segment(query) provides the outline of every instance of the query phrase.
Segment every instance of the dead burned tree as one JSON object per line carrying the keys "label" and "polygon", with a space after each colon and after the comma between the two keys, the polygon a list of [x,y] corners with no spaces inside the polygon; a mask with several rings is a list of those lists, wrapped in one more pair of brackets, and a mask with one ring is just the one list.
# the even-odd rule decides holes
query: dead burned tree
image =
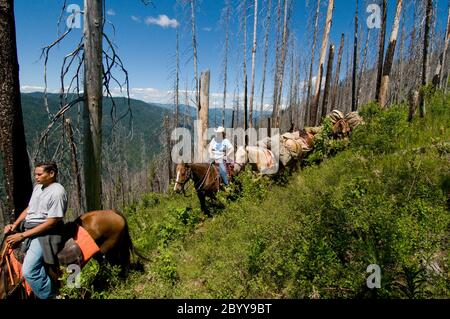
{"label": "dead burned tree", "polygon": [[310,99],[312,88],[312,79],[313,67],[315,58],[315,54],[317,42],[318,23],[319,19],[320,7],[320,0],[317,1],[317,2],[314,20],[315,20],[314,27],[313,42],[311,52],[311,58],[309,72],[309,76],[307,93],[306,100],[306,108],[304,126],[312,125],[311,122],[310,116],[311,118],[310,103]]}
{"label": "dead burned tree", "polygon": [[379,102],[380,94],[381,82],[383,70],[384,55],[385,45],[385,41],[387,13],[387,0],[382,0],[382,21],[380,34],[379,39],[378,53],[377,72],[376,88],[375,95],[375,99],[378,103]]}
{"label": "dead burned tree", "polygon": [[440,76],[440,87],[441,89],[445,87],[445,91],[447,91],[448,87],[448,78],[449,74],[447,64],[448,55],[448,51],[450,40],[450,5],[448,9],[447,25],[445,35],[445,41],[442,60],[442,66]]}
{"label": "dead burned tree", "polygon": [[396,12],[393,25],[389,44],[384,63],[383,70],[383,74],[381,82],[379,103],[382,108],[386,106],[387,102],[387,97],[389,85],[391,71],[394,58],[399,26],[401,15],[402,10],[402,6],[403,0],[397,0]]}
{"label": "dead burned tree", "polygon": [[201,73],[200,92],[200,102],[198,110],[198,118],[200,121],[198,128],[198,133],[197,158],[199,163],[203,163],[206,159],[206,154],[204,154],[205,144],[204,137],[208,128],[209,101],[210,81],[210,71],[208,70]]}
{"label": "dead burned tree", "polygon": [[262,127],[263,123],[263,116],[264,98],[265,88],[266,76],[266,72],[268,57],[268,53],[269,37],[271,18],[272,4],[272,0],[268,0],[268,2],[266,10],[267,10],[265,22],[265,26],[264,49],[264,56],[262,82],[261,99],[260,103],[259,126]]}
{"label": "dead burned tree", "polygon": [[193,56],[194,70],[195,92],[195,102],[197,107],[199,107],[199,89],[198,68],[197,47],[196,26],[196,16],[195,12],[196,8],[196,4],[195,0],[190,0],[191,10],[191,18],[192,38]]}
{"label": "dead burned tree", "polygon": [[5,182],[5,188],[7,196],[7,215],[3,217],[3,221],[7,223],[16,218],[27,207],[32,190],[31,174],[26,145],[22,113],[19,77],[19,67],[17,53],[16,36],[13,0],[0,0],[0,41],[2,44],[0,51],[0,144],[3,160],[3,167]]}
{"label": "dead burned tree", "polygon": [[176,69],[175,84],[174,101],[175,106],[174,123],[173,127],[178,127],[179,125],[179,101],[180,81],[180,66],[179,45],[179,32],[177,27],[176,40]]}
{"label": "dead burned tree", "polygon": [[254,96],[255,68],[256,55],[257,45],[257,34],[258,12],[258,0],[254,0],[254,20],[253,37],[252,58],[252,64],[251,85],[250,99],[249,112],[249,126],[253,128],[253,102]]}
{"label": "dead burned tree", "polygon": [[222,127],[225,127],[225,115],[226,103],[227,91],[228,69],[228,59],[229,43],[230,23],[231,9],[231,5],[229,1],[226,1],[225,7],[223,12],[224,16],[223,18],[225,25],[225,42],[224,63],[223,62],[224,70],[224,76],[223,80],[224,84],[223,94],[222,117]]}
{"label": "dead burned tree", "polygon": [[317,117],[319,101],[321,88],[320,84],[322,80],[324,66],[328,44],[329,35],[331,27],[334,7],[334,0],[329,0],[326,20],[324,28],[321,51],[319,59],[319,66],[316,81],[315,91],[311,107],[311,125],[315,125],[319,123],[317,123]]}
{"label": "dead burned tree", "polygon": [[353,63],[352,84],[352,111],[356,111],[358,107],[357,94],[357,80],[356,76],[357,76],[358,54],[358,25],[359,27],[358,20],[358,1],[360,0],[356,0],[355,22],[354,39],[354,44]]}
{"label": "dead burned tree", "polygon": [[[429,51],[428,53],[430,42],[430,30],[431,22],[433,7],[433,0],[426,0],[426,14],[425,21],[424,42],[423,46],[422,67],[422,88],[427,84],[427,75],[428,59]],[[424,117],[426,112],[425,107],[425,100],[423,90],[421,90],[420,99],[419,109],[420,117]]]}
{"label": "dead burned tree", "polygon": [[289,23],[292,7],[292,2],[289,0],[284,0],[284,15],[283,32],[282,41],[281,56],[281,60],[279,72],[280,72],[278,79],[279,81],[279,85],[277,102],[276,127],[281,127],[281,115],[280,117],[281,111],[281,101],[283,89],[283,84],[285,72],[285,65],[288,48],[289,27]]}
{"label": "dead burned tree", "polygon": [[288,123],[290,127],[289,131],[293,130],[294,124],[295,112],[294,89],[294,58],[294,50],[292,50],[290,54],[290,63],[289,72],[290,76],[289,77],[289,87],[288,100],[288,104],[287,104],[289,112],[289,116]]}
{"label": "dead burned tree", "polygon": [[76,217],[80,216],[84,210],[83,205],[82,197],[81,176],[79,170],[79,166],[77,156],[77,149],[76,144],[74,140],[72,124],[70,119],[65,119],[65,130],[68,141],[70,148],[71,163],[72,173],[72,178],[75,189],[76,204],[75,209]]}
{"label": "dead burned tree", "polygon": [[323,119],[326,115],[328,111],[327,109],[329,100],[329,96],[331,81],[333,70],[334,54],[335,46],[331,43],[329,50],[329,56],[327,64],[326,81],[325,80],[324,94],[322,107],[322,111],[321,118]]}
{"label": "dead burned tree", "polygon": [[164,174],[168,177],[168,181],[168,185],[172,179],[173,181],[173,171],[172,167],[171,150],[171,132],[170,127],[171,129],[170,121],[167,115],[164,118],[164,133],[165,139],[164,144],[165,158],[164,160],[166,164],[167,170],[167,174]]}
{"label": "dead burned tree", "polygon": [[335,78],[333,86],[333,91],[331,95],[331,106],[332,108],[336,108],[335,104],[338,93],[340,78],[340,71],[342,59],[345,37],[344,33],[342,33],[341,38],[340,46],[339,48],[338,57],[335,75]]}
{"label": "dead burned tree", "polygon": [[[292,8],[289,0],[284,0],[283,28],[281,41],[276,40],[281,46],[277,52],[277,60],[275,74],[276,72],[274,84],[275,85],[274,94],[274,101],[272,117],[275,123],[271,123],[276,127],[280,127],[281,102],[282,93],[283,89],[283,84],[285,69],[285,64],[287,52],[288,36],[288,24],[290,17],[290,12]],[[278,19],[278,31],[280,31],[281,15],[281,6],[279,6]]]}
{"label": "dead burned tree", "polygon": [[103,50],[102,46],[103,26],[103,2],[99,1],[85,0],[84,39],[85,60],[84,67],[85,72],[84,77],[85,106],[83,115],[84,125],[84,146],[83,151],[86,203],[86,207],[88,211],[102,209],[101,196],[102,192],[101,169],[102,133],[102,90],[103,86],[102,79],[102,54]]}
{"label": "dead burned tree", "polygon": [[242,4],[243,6],[243,26],[244,30],[243,31],[244,35],[243,62],[243,68],[244,88],[244,128],[246,131],[248,124],[248,91],[247,70],[247,16],[247,0],[244,0]]}
{"label": "dead burned tree", "polygon": [[275,64],[274,79],[273,83],[274,83],[273,97],[272,114],[272,126],[276,122],[275,119],[278,113],[277,104],[278,99],[279,79],[279,71],[281,60],[280,55],[281,57],[281,20],[282,14],[281,12],[282,0],[278,0],[277,9],[277,22],[276,43]]}
{"label": "dead burned tree", "polygon": [[369,28],[366,39],[365,46],[363,54],[363,58],[361,64],[359,76],[360,81],[358,82],[357,95],[357,100],[359,101],[360,99],[362,87],[361,82],[362,84],[362,80],[364,73],[366,70],[368,51],[370,39],[371,30]]}
{"label": "dead burned tree", "polygon": [[[41,135],[34,158],[38,156],[41,143],[46,143],[47,137],[54,128],[53,127],[60,119],[64,119],[64,115],[71,107],[84,101],[85,106],[83,110],[83,145],[83,165],[86,205],[87,211],[102,208],[102,182],[101,178],[102,168],[102,113],[103,89],[105,89],[106,96],[111,99],[112,106],[111,110],[112,126],[113,130],[121,119],[130,114],[130,124],[132,120],[130,104],[128,75],[119,56],[117,55],[115,46],[104,32],[105,23],[103,1],[99,0],[85,0],[84,34],[77,48],[65,57],[61,69],[61,79],[60,110],[54,115],[50,115],[51,121],[47,128]],[[122,93],[122,89],[126,84],[127,102],[127,111],[118,117],[116,106],[110,90],[111,81],[117,83]],[[71,28],[53,43],[43,49],[42,54],[45,58],[44,70],[46,70],[50,50],[67,36]],[[126,80],[121,84],[112,72],[113,68],[119,68],[123,73]],[[64,82],[68,74],[75,69],[75,71],[67,90]],[[65,102],[68,97],[68,93],[77,93],[71,102]],[[132,124],[128,137],[132,139],[133,131]],[[80,76],[84,86],[84,90],[80,90]],[[106,45],[102,45],[105,39]],[[83,76],[79,75],[83,72]]]}

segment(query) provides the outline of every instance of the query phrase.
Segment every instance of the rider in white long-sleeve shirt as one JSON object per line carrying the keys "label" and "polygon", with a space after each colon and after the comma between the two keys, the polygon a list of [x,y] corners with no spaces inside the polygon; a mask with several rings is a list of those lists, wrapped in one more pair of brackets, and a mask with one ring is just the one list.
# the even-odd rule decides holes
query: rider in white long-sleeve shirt
{"label": "rider in white long-sleeve shirt", "polygon": [[211,161],[212,160],[219,164],[219,172],[224,184],[227,185],[229,184],[228,180],[227,175],[225,164],[226,161],[231,161],[233,152],[234,152],[234,148],[230,141],[224,137],[225,130],[223,127],[219,127],[213,131],[215,131],[216,135],[210,142],[208,150]]}

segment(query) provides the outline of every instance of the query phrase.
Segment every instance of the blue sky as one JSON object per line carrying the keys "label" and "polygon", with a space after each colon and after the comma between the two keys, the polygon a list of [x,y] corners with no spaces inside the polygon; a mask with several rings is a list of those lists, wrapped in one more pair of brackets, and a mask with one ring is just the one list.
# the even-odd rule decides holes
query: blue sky
{"label": "blue sky", "polygon": [[[148,101],[165,103],[169,102],[173,79],[170,75],[175,68],[176,27],[180,33],[181,69],[181,88],[194,89],[189,12],[176,6],[174,0],[154,0],[154,5],[144,6],[140,0],[106,0],[107,19],[115,26],[116,34],[108,24],[105,30],[117,46],[117,50],[129,73],[132,97]],[[40,57],[42,48],[57,39],[57,22],[61,12],[63,0],[15,0],[15,10],[21,86],[23,92],[40,91],[44,85],[44,61]],[[225,33],[219,18],[225,2],[221,0],[201,0],[197,10],[197,26],[199,70],[211,69],[211,84],[212,106],[220,104],[220,94],[223,90],[222,71],[221,62],[223,58]],[[228,91],[231,95],[241,80],[242,49],[243,41],[239,26],[242,17],[237,9],[243,1],[231,0],[233,9],[231,23],[231,40]],[[63,57],[75,48],[82,34],[82,29],[74,29],[66,39],[51,51],[47,73],[49,91],[57,92],[60,86],[60,73]],[[292,34],[296,40],[295,50],[303,57],[310,54],[311,36],[307,28],[308,17],[311,17],[311,8],[307,9],[305,0],[294,0],[292,21]],[[348,44],[352,45],[354,1],[348,0],[336,0],[330,39],[338,47],[341,33],[346,33]],[[260,46],[257,51],[256,94],[260,92],[263,59],[262,50],[263,27],[259,23],[257,36]],[[446,19],[448,0],[437,0],[437,31],[444,32]],[[249,1],[248,24],[248,74],[251,69],[251,45],[253,22],[253,0]],[[368,4],[377,1],[360,0],[360,19],[363,23],[369,15],[365,10]],[[395,8],[395,0],[388,0],[388,38]],[[265,14],[265,3],[259,2],[260,14],[259,19],[262,24]],[[408,18],[407,27],[411,19],[410,4],[413,0],[405,0]],[[274,48],[270,52],[269,70],[273,69]],[[269,103],[273,85],[270,81],[266,90]],[[68,0],[67,4],[77,4],[82,8],[83,0]],[[326,12],[327,1],[323,0],[322,5],[322,20]],[[275,29],[272,27],[270,46],[274,46]],[[70,13],[63,13],[63,26],[66,19]],[[375,52],[376,36],[371,49]],[[344,54],[343,71],[346,64],[346,54]],[[118,94],[117,85],[113,86],[114,92]],[[316,1],[308,0],[311,6]],[[272,73],[268,73],[269,79],[273,78]],[[120,72],[116,69],[116,74],[120,76]],[[228,105],[232,102],[228,97]],[[305,77],[303,70],[301,76]]]}

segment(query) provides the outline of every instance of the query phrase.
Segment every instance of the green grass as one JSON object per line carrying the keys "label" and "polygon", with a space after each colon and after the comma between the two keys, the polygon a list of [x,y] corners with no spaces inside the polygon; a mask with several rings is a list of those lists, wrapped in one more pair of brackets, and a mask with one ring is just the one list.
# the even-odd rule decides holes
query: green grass
{"label": "green grass", "polygon": [[[115,283],[99,296],[103,298],[373,298],[448,298],[450,294],[449,249],[450,195],[450,97],[438,93],[428,98],[428,113],[425,119],[416,118],[412,123],[408,123],[406,106],[395,106],[382,112],[374,105],[367,105],[362,111],[366,124],[354,131],[349,143],[336,143],[324,134],[321,143],[302,170],[293,173],[285,184],[281,178],[275,181],[255,177],[248,169],[238,178],[239,185],[223,209],[216,209],[211,219],[200,212],[197,198],[171,194],[167,196],[149,194],[139,203],[126,210],[134,241],[141,250],[151,257],[143,273],[133,272],[125,282]],[[366,287],[367,267],[371,264],[378,264],[381,269],[381,289],[371,290]]]}

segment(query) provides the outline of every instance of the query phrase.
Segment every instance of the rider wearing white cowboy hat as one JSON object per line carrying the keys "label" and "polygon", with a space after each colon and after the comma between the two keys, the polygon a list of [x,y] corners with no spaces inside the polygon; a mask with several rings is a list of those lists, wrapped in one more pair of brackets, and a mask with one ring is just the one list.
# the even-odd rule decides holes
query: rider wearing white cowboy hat
{"label": "rider wearing white cowboy hat", "polygon": [[231,161],[234,150],[233,146],[229,140],[225,138],[225,128],[220,125],[217,129],[213,129],[216,135],[210,142],[208,150],[211,161],[212,160],[219,164],[219,172],[224,184],[228,186],[228,181],[227,174],[224,162],[227,161]]}

